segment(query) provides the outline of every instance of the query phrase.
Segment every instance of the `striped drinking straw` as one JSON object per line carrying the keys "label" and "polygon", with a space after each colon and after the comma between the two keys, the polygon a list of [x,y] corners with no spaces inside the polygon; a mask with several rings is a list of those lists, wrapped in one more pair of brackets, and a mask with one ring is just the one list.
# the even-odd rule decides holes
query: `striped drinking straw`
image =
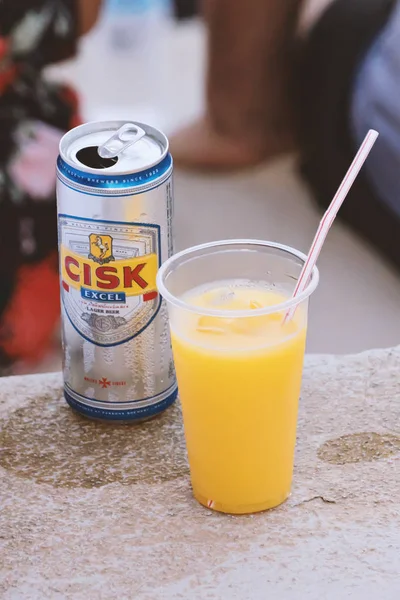
{"label": "striped drinking straw", "polygon": [[[329,207],[321,220],[310,250],[299,277],[297,284],[293,293],[293,298],[304,291],[307,286],[314,267],[316,263],[329,230],[333,223],[340,208],[374,145],[379,134],[377,131],[371,129],[366,136],[342,182],[337,191]],[[292,318],[295,312],[297,307],[295,306],[287,311],[283,321],[284,324]]]}

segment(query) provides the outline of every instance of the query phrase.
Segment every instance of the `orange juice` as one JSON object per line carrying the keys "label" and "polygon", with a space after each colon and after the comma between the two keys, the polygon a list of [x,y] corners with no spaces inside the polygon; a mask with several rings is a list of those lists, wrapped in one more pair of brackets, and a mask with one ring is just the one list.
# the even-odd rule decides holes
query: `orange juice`
{"label": "orange juice", "polygon": [[[306,307],[299,307],[293,319],[283,325],[283,312],[278,310],[270,314],[260,314],[262,308],[278,305],[287,300],[287,296],[264,286],[242,282],[224,282],[207,288],[201,287],[186,293],[182,298],[187,304],[199,308],[198,312],[183,311],[176,323],[171,323],[173,351],[183,412],[185,431],[194,495],[201,504],[220,511],[239,514],[259,511],[277,506],[288,497],[291,487],[297,416],[306,334]],[[224,316],[201,316],[202,308],[224,310]],[[254,316],[239,317],[238,311],[254,309]]]}

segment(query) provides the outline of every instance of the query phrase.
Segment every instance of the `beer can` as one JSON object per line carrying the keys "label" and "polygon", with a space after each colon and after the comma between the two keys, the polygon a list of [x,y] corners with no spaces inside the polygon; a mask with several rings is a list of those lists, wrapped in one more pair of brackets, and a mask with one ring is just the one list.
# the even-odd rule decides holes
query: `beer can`
{"label": "beer can", "polygon": [[61,140],[57,168],[57,191],[63,352],[64,396],[70,406],[84,415],[102,420],[123,421],[143,420],[158,414],[174,402],[177,392],[165,303],[156,289],[156,276],[159,266],[173,251],[172,223],[173,207],[172,160],[165,135],[153,127],[141,123],[112,121],[88,123],[69,131]]}

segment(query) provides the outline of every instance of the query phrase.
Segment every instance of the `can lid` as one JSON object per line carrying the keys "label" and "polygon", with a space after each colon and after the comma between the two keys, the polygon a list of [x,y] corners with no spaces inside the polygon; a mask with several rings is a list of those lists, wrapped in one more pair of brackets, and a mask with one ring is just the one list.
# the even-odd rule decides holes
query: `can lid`
{"label": "can lid", "polygon": [[148,125],[131,121],[113,121],[88,123],[72,130],[63,137],[60,143],[60,155],[66,163],[73,167],[89,173],[109,174],[130,174],[142,171],[159,163],[168,154],[168,140],[162,132]]}

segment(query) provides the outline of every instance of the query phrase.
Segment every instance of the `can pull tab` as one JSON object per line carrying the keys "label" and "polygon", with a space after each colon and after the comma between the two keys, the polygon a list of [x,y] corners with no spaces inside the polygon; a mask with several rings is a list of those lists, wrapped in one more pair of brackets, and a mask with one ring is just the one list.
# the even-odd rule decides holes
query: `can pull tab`
{"label": "can pull tab", "polygon": [[144,130],[136,125],[131,123],[126,123],[118,131],[103,144],[98,147],[98,153],[101,158],[108,159],[116,157],[129,147],[137,142],[145,136],[146,134]]}

